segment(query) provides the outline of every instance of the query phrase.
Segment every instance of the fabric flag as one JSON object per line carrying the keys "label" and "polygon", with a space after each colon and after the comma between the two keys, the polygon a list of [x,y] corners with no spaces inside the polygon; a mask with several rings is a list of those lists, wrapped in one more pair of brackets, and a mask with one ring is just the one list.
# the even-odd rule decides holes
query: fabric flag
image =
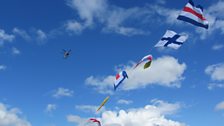
{"label": "fabric flag", "polygon": [[98,111],[105,105],[108,100],[109,100],[110,96],[106,97],[97,110]]}
{"label": "fabric flag", "polygon": [[180,14],[177,19],[190,23],[194,25],[208,29],[208,22],[205,18],[203,14],[203,7],[199,5],[196,6],[195,7],[193,2],[194,1],[190,0],[189,1],[184,8]]}
{"label": "fabric flag", "polygon": [[116,90],[119,85],[127,78],[128,78],[128,76],[126,72],[127,71],[124,71],[120,72],[120,73],[116,75],[116,77],[114,85],[114,90]]}
{"label": "fabric flag", "polygon": [[144,57],[136,64],[135,68],[140,65],[140,64],[145,63],[144,68],[144,69],[148,68],[151,64],[153,58],[152,55],[148,55]]}
{"label": "fabric flag", "polygon": [[92,121],[90,122],[97,123],[99,125],[97,126],[101,126],[101,124],[99,120],[92,118],[88,120]]}
{"label": "fabric flag", "polygon": [[188,36],[186,35],[180,35],[173,31],[169,30],[168,29],[162,38],[155,46],[156,47],[169,47],[175,49],[177,49],[187,40]]}

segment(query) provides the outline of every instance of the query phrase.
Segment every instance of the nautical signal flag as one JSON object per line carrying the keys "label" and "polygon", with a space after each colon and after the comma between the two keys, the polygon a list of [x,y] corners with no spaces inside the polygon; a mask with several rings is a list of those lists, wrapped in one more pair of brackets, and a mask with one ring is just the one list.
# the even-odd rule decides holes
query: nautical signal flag
{"label": "nautical signal flag", "polygon": [[167,30],[163,37],[161,39],[155,46],[156,47],[169,47],[175,49],[181,48],[179,47],[187,40],[188,36],[186,35],[180,35],[173,31],[169,30]]}
{"label": "nautical signal flag", "polygon": [[144,65],[144,69],[148,68],[148,66],[149,68],[153,59],[152,55],[148,55],[146,56],[145,56],[136,64],[134,68],[138,67],[140,64],[145,63]]}
{"label": "nautical signal flag", "polygon": [[97,126],[101,126],[101,124],[99,120],[92,118],[89,119],[89,120],[94,123],[97,123],[99,125]]}
{"label": "nautical signal flag", "polygon": [[127,78],[128,78],[128,76],[126,72],[127,71],[121,71],[120,73],[116,75],[114,86],[114,90],[116,90],[119,85]]}
{"label": "nautical signal flag", "polygon": [[180,20],[190,23],[194,25],[208,29],[209,25],[208,21],[206,19],[203,14],[203,7],[200,5],[195,6],[192,0],[189,0],[189,1],[183,9],[179,16],[178,15],[177,19]]}

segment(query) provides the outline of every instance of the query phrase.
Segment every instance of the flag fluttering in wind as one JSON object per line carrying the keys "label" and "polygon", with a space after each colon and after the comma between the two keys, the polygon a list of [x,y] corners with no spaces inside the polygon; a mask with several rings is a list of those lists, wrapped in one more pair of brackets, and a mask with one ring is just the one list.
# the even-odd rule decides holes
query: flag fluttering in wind
{"label": "flag fluttering in wind", "polygon": [[116,90],[119,85],[127,78],[128,78],[128,76],[126,72],[127,71],[121,71],[120,73],[116,75],[114,86],[114,90]]}
{"label": "flag fluttering in wind", "polygon": [[89,120],[94,123],[97,123],[99,125],[97,126],[101,126],[101,124],[99,120],[92,118],[89,119]]}
{"label": "flag fluttering in wind", "polygon": [[153,59],[152,55],[146,55],[148,56],[144,56],[136,65],[135,68],[139,66],[140,64],[145,63],[144,65],[144,69],[148,68],[148,66],[149,68]]}
{"label": "flag fluttering in wind", "polygon": [[97,110],[97,112],[103,107],[108,100],[109,100],[110,96],[109,96],[105,98],[103,102],[102,102]]}
{"label": "flag fluttering in wind", "polygon": [[188,36],[186,35],[180,35],[173,31],[169,30],[167,30],[163,37],[161,39],[155,46],[156,47],[169,47],[175,49],[181,48],[179,47],[187,40]]}
{"label": "flag fluttering in wind", "polygon": [[177,19],[190,23],[194,25],[208,29],[209,25],[208,21],[206,19],[203,14],[203,7],[200,5],[195,6],[192,0],[189,0],[189,1],[183,9],[181,13],[180,14]]}

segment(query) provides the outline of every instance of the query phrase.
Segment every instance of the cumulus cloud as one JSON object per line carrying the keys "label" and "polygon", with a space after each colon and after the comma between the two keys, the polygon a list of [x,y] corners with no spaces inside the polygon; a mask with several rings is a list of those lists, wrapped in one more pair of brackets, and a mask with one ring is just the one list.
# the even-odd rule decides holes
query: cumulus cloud
{"label": "cumulus cloud", "polygon": [[[150,10],[151,8],[154,12],[156,14],[160,15],[159,19],[156,19],[163,22],[165,21],[165,23],[173,25],[171,24],[181,24],[181,22],[177,20],[178,14],[179,16],[180,10],[178,9],[172,9],[164,7],[160,5],[152,5],[154,6],[150,6]],[[154,14],[153,16],[155,16]]]}
{"label": "cumulus cloud", "polygon": [[95,17],[97,17],[101,18],[101,17],[105,12],[107,8],[108,5],[106,0],[68,0],[68,5],[78,12],[79,15],[81,19],[85,21],[86,25],[92,25]]}
{"label": "cumulus cloud", "polygon": [[[183,80],[184,79],[183,74],[186,69],[186,64],[184,63],[179,63],[178,60],[173,57],[169,56],[163,56],[153,61],[151,67],[148,69],[143,69],[143,66],[140,66],[135,69],[133,69],[133,65],[130,65],[124,66],[124,71],[125,69],[127,73],[129,77],[129,78],[123,82],[123,83],[119,88],[119,89],[124,90],[131,90],[145,87],[151,85],[159,85],[169,87],[175,87],[179,88],[181,85],[181,80]],[[86,84],[90,86],[92,86],[100,93],[112,93],[113,86],[114,80],[114,75],[108,75],[110,76],[101,77],[97,77],[91,76],[86,79]]]}
{"label": "cumulus cloud", "polygon": [[[68,5],[76,11],[79,17],[75,20],[71,21],[68,21],[65,26],[67,30],[73,31],[75,33],[79,33],[83,31],[84,29],[88,29],[94,27],[97,23],[101,24],[103,33],[104,32],[114,32],[119,34],[128,36],[137,35],[142,35],[149,34],[149,31],[142,30],[136,27],[139,27],[133,25],[138,24],[144,23],[142,21],[149,17],[150,14],[152,13],[149,7],[141,7],[143,8],[137,7],[127,8],[127,9],[113,5],[110,5],[108,1],[106,0],[68,0]],[[132,22],[132,25],[129,24],[130,20],[132,21],[139,22],[134,24]]]}
{"label": "cumulus cloud", "polygon": [[53,97],[57,98],[66,97],[72,97],[74,92],[75,91],[69,90],[71,89],[62,88],[58,88],[58,89],[54,91],[53,96]]}
{"label": "cumulus cloud", "polygon": [[6,70],[4,69],[8,68],[4,65],[0,65],[0,71],[2,70]]}
{"label": "cumulus cloud", "polygon": [[218,64],[210,65],[206,67],[205,72],[206,74],[210,76],[210,77],[213,82],[209,84],[208,85],[208,89],[211,90],[215,89],[216,88],[224,88],[224,75],[223,77],[224,73],[224,63],[220,63]]}
{"label": "cumulus cloud", "polygon": [[78,22],[74,20],[70,20],[72,21],[68,21],[65,25],[67,31],[70,31],[76,34],[80,34],[85,28],[85,26]]}
{"label": "cumulus cloud", "polygon": [[215,110],[220,111],[220,110],[224,110],[224,101],[223,101],[219,103],[218,103],[215,108]]}
{"label": "cumulus cloud", "polygon": [[87,85],[93,86],[95,90],[96,90],[100,93],[105,94],[112,94],[113,92],[111,89],[113,88],[114,76],[110,75],[111,76],[104,77],[100,77],[100,78],[92,76],[88,77],[85,82]]}
{"label": "cumulus cloud", "polygon": [[86,120],[86,119],[80,117],[75,115],[68,115],[67,117],[67,121],[70,122],[75,123],[79,123],[79,125],[77,126],[89,126],[85,123],[87,123]]}
{"label": "cumulus cloud", "polygon": [[[171,120],[167,118],[167,115],[171,115],[176,114],[176,112],[180,110],[181,106],[179,103],[169,103],[164,101],[158,100],[153,100],[151,105],[146,105],[145,107],[141,108],[134,108],[126,110],[114,111],[106,111],[102,113],[102,117],[98,118],[102,123],[105,126],[154,126],[158,125],[161,126],[186,126],[185,124],[180,122]],[[76,123],[80,126],[90,126],[89,122],[87,120],[89,119],[81,118],[80,116],[74,115],[68,115],[67,117],[67,121],[69,122]]]}
{"label": "cumulus cloud", "polygon": [[0,46],[4,44],[6,42],[12,42],[15,38],[15,36],[11,34],[7,34],[3,29],[0,29]]}
{"label": "cumulus cloud", "polygon": [[208,66],[205,70],[205,73],[209,75],[210,75],[211,79],[215,81],[224,81],[224,75],[223,77],[224,73],[224,63],[219,63],[221,64],[216,64]]}
{"label": "cumulus cloud", "polygon": [[15,108],[11,108],[11,109],[7,107],[7,106],[1,103],[0,104],[0,126],[31,126],[30,122],[29,122],[25,119],[21,117],[21,111],[20,113],[19,109]]}
{"label": "cumulus cloud", "polygon": [[130,100],[121,99],[116,102],[119,104],[123,104],[128,105],[134,102]]}
{"label": "cumulus cloud", "polygon": [[[162,24],[166,23],[167,24],[182,24],[182,22],[177,20],[178,15],[181,11],[180,9],[176,9],[164,7],[166,0],[160,0],[156,1],[152,4],[146,4],[141,7],[136,7],[124,8],[114,5],[110,4],[108,0],[68,0],[67,4],[77,12],[78,16],[75,20],[66,22],[66,29],[75,33],[81,33],[83,30],[92,28],[99,25],[102,26],[102,32],[112,32],[127,36],[138,35],[146,35],[151,33],[149,31],[150,27],[144,28],[145,24],[158,25],[158,23]],[[200,34],[200,39],[205,39],[215,31],[220,30],[222,35],[224,32],[224,14],[223,16],[224,7],[223,9],[224,1],[221,0],[216,3],[205,9],[204,14],[206,18],[209,22],[209,29],[207,30],[200,28],[196,28],[196,33]],[[155,20],[150,20],[153,18]],[[134,24],[130,22],[135,22]]]}
{"label": "cumulus cloud", "polygon": [[46,107],[45,111],[49,113],[55,110],[56,110],[57,106],[56,104],[48,104]]}
{"label": "cumulus cloud", "polygon": [[21,52],[18,48],[14,47],[12,47],[12,54],[15,55],[19,55]]}
{"label": "cumulus cloud", "polygon": [[224,1],[222,0],[220,0],[216,3],[215,3],[209,7],[203,10],[205,10],[205,16],[208,21],[209,21],[209,28],[208,30],[202,29],[198,29],[195,31],[201,35],[200,39],[201,38],[202,39],[206,39],[207,37],[211,35],[216,31],[222,31],[218,33],[224,34],[224,15],[223,13],[224,9],[223,5],[224,7]]}

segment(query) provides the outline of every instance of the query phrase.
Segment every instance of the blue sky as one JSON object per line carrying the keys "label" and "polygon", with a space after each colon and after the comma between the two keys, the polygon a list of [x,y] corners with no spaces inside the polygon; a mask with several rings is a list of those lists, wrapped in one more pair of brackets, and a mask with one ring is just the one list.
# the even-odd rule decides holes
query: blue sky
{"label": "blue sky", "polygon": [[[139,1],[133,0],[57,0],[53,2],[48,0],[41,0],[37,1],[31,0],[1,0],[0,5],[0,109],[0,126],[91,126],[87,122],[90,117],[98,118],[104,126],[152,126],[156,125],[163,126],[209,126],[213,125],[220,126],[224,123],[224,103],[223,94],[224,86],[224,45],[223,41],[224,29],[223,0],[193,0],[197,4],[201,4],[204,8],[205,16],[209,22],[209,29],[206,30],[175,19],[188,1],[177,1],[157,0],[151,1],[143,0]],[[181,33],[186,33],[190,36],[179,50],[154,48],[154,46],[168,29]],[[121,70],[127,70],[130,78],[122,84],[115,93],[113,89],[115,74]],[[132,66],[147,54],[152,54],[154,59],[150,68],[145,70],[139,67],[133,71]],[[111,96],[107,104],[98,114],[94,111],[107,95]],[[63,58],[62,49],[72,49],[71,55],[67,60]]]}

